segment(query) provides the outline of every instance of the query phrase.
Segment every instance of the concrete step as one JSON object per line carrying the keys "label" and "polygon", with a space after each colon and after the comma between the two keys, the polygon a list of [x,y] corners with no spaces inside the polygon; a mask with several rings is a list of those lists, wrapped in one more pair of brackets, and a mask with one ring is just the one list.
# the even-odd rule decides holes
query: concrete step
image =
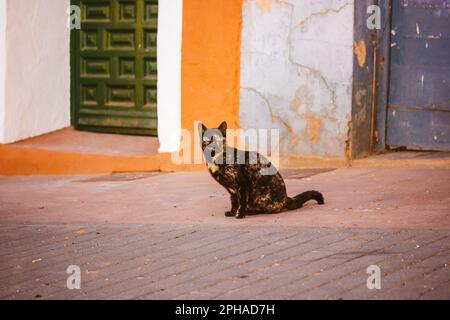
{"label": "concrete step", "polygon": [[132,136],[75,131],[72,127],[15,143],[4,145],[0,144],[0,175],[17,175],[62,174],[101,173],[122,172],[135,172],[156,171],[160,170],[161,157],[158,153],[159,142],[157,138],[153,137]]}

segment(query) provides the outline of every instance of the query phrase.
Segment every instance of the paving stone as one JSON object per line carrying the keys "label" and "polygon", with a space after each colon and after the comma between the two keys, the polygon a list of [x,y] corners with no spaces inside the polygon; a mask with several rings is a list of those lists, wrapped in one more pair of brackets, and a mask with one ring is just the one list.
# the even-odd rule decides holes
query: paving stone
{"label": "paving stone", "polygon": [[[4,230],[0,251],[3,255],[0,267],[0,298],[5,299],[375,299],[444,299],[449,297],[450,279],[450,238],[445,230],[424,230],[324,228],[273,226],[240,226],[168,224],[145,225],[119,224],[86,225],[80,224],[0,224],[0,232]],[[81,290],[70,290],[65,286],[68,275],[65,271],[69,262],[78,263],[82,270]],[[367,290],[367,267],[372,264],[380,265],[382,272],[382,290]],[[30,259],[39,257],[43,260],[32,263]],[[32,253],[36,244],[37,254]]]}

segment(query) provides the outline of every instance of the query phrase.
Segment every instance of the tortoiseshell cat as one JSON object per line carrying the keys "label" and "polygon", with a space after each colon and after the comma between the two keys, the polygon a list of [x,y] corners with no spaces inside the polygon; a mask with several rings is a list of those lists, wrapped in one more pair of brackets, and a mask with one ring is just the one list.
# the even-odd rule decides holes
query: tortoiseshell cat
{"label": "tortoiseshell cat", "polygon": [[[286,187],[283,179],[279,172],[275,170],[272,175],[263,175],[261,171],[273,166],[268,160],[258,153],[254,152],[244,151],[229,147],[226,143],[226,135],[227,125],[224,121],[218,128],[209,130],[202,124],[198,125],[202,148],[209,171],[213,178],[227,190],[231,197],[231,210],[224,214],[228,217],[236,216],[236,218],[241,219],[248,215],[268,213],[278,213],[289,210],[293,210],[301,208],[303,204],[310,200],[315,200],[322,206],[324,202],[322,194],[316,191],[308,191],[291,198],[287,196]],[[245,156],[245,161],[237,161],[239,156]],[[255,159],[250,162],[249,159]]]}

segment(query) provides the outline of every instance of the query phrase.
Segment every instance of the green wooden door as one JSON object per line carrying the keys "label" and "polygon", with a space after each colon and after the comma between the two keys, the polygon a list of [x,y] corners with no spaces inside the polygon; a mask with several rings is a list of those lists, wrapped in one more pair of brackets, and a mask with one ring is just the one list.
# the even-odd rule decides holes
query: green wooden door
{"label": "green wooden door", "polygon": [[158,0],[78,0],[71,3],[79,6],[81,10],[81,30],[73,29],[71,38],[72,44],[72,119],[74,127],[81,130],[128,134],[157,135],[157,115],[156,111],[157,95],[157,61],[156,53],[157,31]]}

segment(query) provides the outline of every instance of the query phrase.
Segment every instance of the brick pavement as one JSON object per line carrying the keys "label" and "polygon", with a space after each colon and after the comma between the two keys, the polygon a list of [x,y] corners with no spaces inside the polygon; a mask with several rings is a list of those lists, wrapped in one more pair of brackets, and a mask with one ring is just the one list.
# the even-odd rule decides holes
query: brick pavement
{"label": "brick pavement", "polygon": [[[0,299],[7,299],[381,299],[450,299],[450,232],[443,230],[360,229],[348,228],[259,227],[245,226],[150,224],[144,225],[124,224],[53,224],[8,222],[0,224]],[[366,285],[368,265],[379,265],[382,271],[382,290],[369,290]],[[81,290],[66,289],[66,267],[77,264],[81,269]]]}
{"label": "brick pavement", "polygon": [[[0,299],[450,299],[450,169],[418,169],[414,168],[384,169],[350,168],[335,170],[303,170],[284,172],[289,194],[294,194],[310,189],[322,190],[326,199],[324,207],[309,203],[302,209],[277,215],[252,216],[242,220],[224,217],[223,212],[229,208],[228,195],[205,173],[147,174],[124,174],[81,176],[48,176],[0,178]],[[81,268],[81,290],[68,290],[66,268],[74,264]],[[381,290],[369,290],[366,284],[370,264],[381,267]]]}

